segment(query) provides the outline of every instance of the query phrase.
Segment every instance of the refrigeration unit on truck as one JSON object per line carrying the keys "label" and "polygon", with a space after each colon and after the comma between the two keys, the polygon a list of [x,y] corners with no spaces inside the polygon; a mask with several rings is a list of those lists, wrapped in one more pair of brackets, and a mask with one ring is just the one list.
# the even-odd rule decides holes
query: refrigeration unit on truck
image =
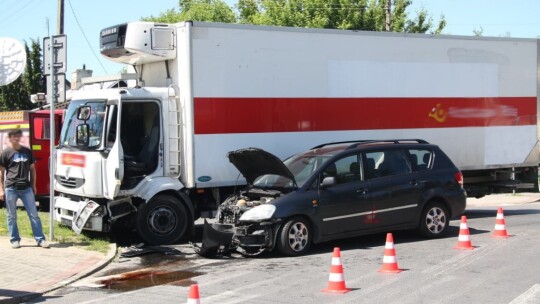
{"label": "refrigeration unit on truck", "polygon": [[[531,185],[536,180],[539,158],[537,115],[538,107],[538,41],[533,39],[490,38],[366,32],[189,22],[170,24],[134,22],[103,29],[100,34],[101,52],[108,59],[128,65],[131,74],[120,75],[127,87],[87,91],[83,88],[74,93],[66,116],[56,156],[56,219],[76,230],[110,231],[114,224],[134,226],[145,241],[157,244],[174,242],[192,231],[194,220],[215,210],[225,197],[246,181],[226,158],[227,152],[247,147],[261,148],[283,158],[324,143],[337,141],[398,138],[422,138],[441,147],[464,173],[465,188],[471,196]],[[528,183],[520,183],[514,179],[526,179]]]}

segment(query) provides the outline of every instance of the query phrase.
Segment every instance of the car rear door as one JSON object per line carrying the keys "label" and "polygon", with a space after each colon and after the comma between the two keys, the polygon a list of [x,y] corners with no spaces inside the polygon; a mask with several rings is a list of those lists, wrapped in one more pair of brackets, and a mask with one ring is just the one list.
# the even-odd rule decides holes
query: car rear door
{"label": "car rear door", "polygon": [[369,189],[373,205],[373,212],[371,221],[374,228],[390,227],[398,225],[409,224],[414,222],[418,211],[421,192],[421,185],[416,176],[412,173],[411,166],[403,150],[394,148],[374,150],[362,153],[362,158],[366,164],[364,170],[366,178],[369,182]]}
{"label": "car rear door", "polygon": [[327,177],[335,177],[335,184],[327,187],[319,187],[318,216],[320,222],[321,232],[323,236],[327,236],[367,229],[372,228],[369,219],[372,209],[367,188],[367,182],[364,181],[361,172],[361,162],[359,154],[352,154],[338,159],[328,164],[323,171],[319,179],[321,181]]}

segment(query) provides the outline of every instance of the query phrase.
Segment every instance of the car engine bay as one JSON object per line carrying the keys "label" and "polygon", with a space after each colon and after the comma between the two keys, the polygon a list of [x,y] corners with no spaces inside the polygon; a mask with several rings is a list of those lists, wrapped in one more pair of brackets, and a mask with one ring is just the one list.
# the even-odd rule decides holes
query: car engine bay
{"label": "car engine bay", "polygon": [[217,221],[222,224],[237,224],[242,214],[254,207],[265,204],[283,195],[282,191],[274,190],[268,190],[257,188],[252,188],[230,196],[222,203],[218,210]]}

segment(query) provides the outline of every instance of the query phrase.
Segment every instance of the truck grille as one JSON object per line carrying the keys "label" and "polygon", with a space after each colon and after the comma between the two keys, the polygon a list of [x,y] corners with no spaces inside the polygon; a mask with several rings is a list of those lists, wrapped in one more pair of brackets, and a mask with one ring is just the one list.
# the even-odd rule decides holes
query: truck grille
{"label": "truck grille", "polygon": [[85,180],[82,178],[75,178],[71,177],[67,178],[63,176],[56,175],[57,182],[63,186],[67,188],[76,188],[80,187],[84,184]]}

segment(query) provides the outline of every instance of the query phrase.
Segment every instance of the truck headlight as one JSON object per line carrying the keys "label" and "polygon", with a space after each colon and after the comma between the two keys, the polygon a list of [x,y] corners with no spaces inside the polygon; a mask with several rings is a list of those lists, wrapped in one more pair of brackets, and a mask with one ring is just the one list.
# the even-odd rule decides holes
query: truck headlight
{"label": "truck headlight", "polygon": [[105,210],[103,206],[101,206],[97,208],[91,215],[92,216],[103,216],[105,212],[104,212]]}
{"label": "truck headlight", "polygon": [[258,221],[263,220],[270,219],[274,213],[276,208],[274,205],[260,205],[249,210],[242,214],[242,215],[239,220],[242,221]]}

